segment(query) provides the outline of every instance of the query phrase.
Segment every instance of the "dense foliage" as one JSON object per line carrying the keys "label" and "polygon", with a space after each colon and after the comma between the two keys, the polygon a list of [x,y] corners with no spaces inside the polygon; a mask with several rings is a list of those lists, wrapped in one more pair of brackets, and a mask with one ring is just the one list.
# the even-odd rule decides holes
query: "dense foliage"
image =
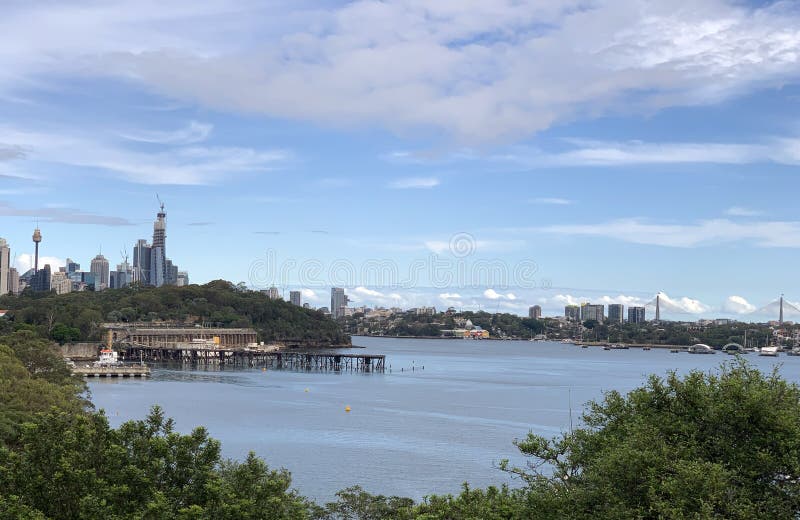
{"label": "dense foliage", "polygon": [[651,375],[646,385],[624,396],[610,391],[602,402],[591,403],[583,417],[586,426],[552,440],[532,435],[517,443],[522,452],[533,457],[534,463],[527,468],[510,470],[520,475],[529,485],[526,501],[543,518],[742,518],[798,518],[800,508],[800,389],[779,377],[776,372],[766,376],[741,361],[723,366],[718,375],[693,372],[682,378],[673,372],[665,380]]}
{"label": "dense foliage", "polygon": [[0,299],[0,308],[9,309],[8,320],[33,325],[41,334],[61,343],[76,340],[98,340],[101,336],[100,325],[104,322],[128,322],[170,320],[227,327],[253,327],[258,331],[261,341],[293,341],[313,343],[322,345],[349,344],[349,338],[334,321],[317,311],[296,306],[282,300],[270,300],[263,294],[220,280],[203,285],[150,287],[136,286],[99,292],[86,291],[63,294],[26,292],[19,297],[5,296]]}
{"label": "dense foliage", "polygon": [[520,487],[465,488],[456,496],[430,496],[418,503],[403,497],[372,495],[357,487],[341,490],[335,502],[320,507],[292,490],[289,472],[271,469],[252,453],[242,463],[221,459],[220,446],[202,427],[181,435],[158,406],[145,418],[112,429],[102,412],[94,412],[85,397],[85,384],[70,373],[51,342],[22,324],[0,320],[0,519],[168,519],[463,520],[725,518],[797,518],[800,513],[800,389],[773,373],[766,375],[738,360],[713,373],[670,374],[665,378],[652,376],[645,385],[625,395],[611,391],[600,401],[588,404],[581,427],[550,440],[531,434],[516,444],[531,460],[525,468],[514,468],[503,462],[500,468],[520,478]]}

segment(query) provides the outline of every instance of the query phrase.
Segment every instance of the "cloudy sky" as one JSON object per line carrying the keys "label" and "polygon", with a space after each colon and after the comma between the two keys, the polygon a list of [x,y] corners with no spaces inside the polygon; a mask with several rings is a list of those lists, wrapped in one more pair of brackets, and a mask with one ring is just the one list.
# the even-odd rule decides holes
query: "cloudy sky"
{"label": "cloudy sky", "polygon": [[44,238],[42,253],[55,264],[69,256],[85,265],[100,249],[115,264],[137,238],[151,236],[157,193],[168,207],[168,254],[199,283],[220,277],[257,286],[302,287],[313,305],[326,303],[330,283],[347,285],[354,300],[366,304],[449,306],[520,312],[537,303],[550,315],[571,301],[646,303],[662,290],[670,317],[774,317],[768,304],[784,292],[791,301],[800,300],[796,266],[800,249],[800,222],[796,199],[800,189],[800,7],[794,2],[716,0],[588,1],[555,0],[253,1],[5,1],[0,26],[0,236],[9,240],[20,268],[30,264],[31,232],[38,219]]}

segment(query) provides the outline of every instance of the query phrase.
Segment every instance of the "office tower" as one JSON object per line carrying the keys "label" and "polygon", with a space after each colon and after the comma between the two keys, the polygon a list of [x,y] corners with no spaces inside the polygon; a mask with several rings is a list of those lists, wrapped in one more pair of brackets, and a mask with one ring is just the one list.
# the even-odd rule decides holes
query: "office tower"
{"label": "office tower", "polygon": [[290,303],[293,305],[300,306],[301,304],[301,292],[299,291],[290,291]]}
{"label": "office tower", "polygon": [[346,307],[349,300],[345,293],[343,288],[334,288],[331,289],[331,310],[330,310],[332,318],[336,319],[344,316]]}
{"label": "office tower", "polygon": [[66,261],[66,271],[68,274],[75,273],[80,271],[80,264],[76,262],[69,258],[67,258]]}
{"label": "office tower", "polygon": [[33,291],[41,292],[46,291],[50,291],[51,287],[51,268],[49,264],[45,264],[44,268],[35,271],[30,279],[30,285]]}
{"label": "office tower", "polygon": [[632,306],[628,308],[628,322],[633,324],[644,323],[645,321],[645,307]]}
{"label": "office tower", "polygon": [[143,285],[150,285],[151,259],[151,245],[144,239],[139,239],[134,247],[133,254],[133,282],[137,282]]}
{"label": "office tower", "polygon": [[10,285],[9,282],[9,272],[11,268],[10,263],[11,259],[10,252],[10,248],[6,240],[0,237],[0,296],[8,293]]}
{"label": "office tower", "polygon": [[51,290],[53,290],[59,295],[71,292],[72,288],[72,282],[65,271],[53,272],[51,278]]}
{"label": "office tower", "polygon": [[21,290],[20,285],[20,279],[19,274],[16,268],[11,267],[9,270],[8,280],[9,288],[9,293],[16,295],[20,294]]}
{"label": "office tower", "polygon": [[153,238],[151,251],[150,280],[150,285],[158,287],[162,286],[166,284],[168,275],[167,270],[166,245],[166,223],[165,221],[166,215],[163,202],[161,205],[160,210],[154,223]]}
{"label": "office tower", "polygon": [[176,283],[177,286],[185,286],[189,285],[189,276],[187,271],[178,271]]}
{"label": "office tower", "polygon": [[565,308],[565,318],[570,321],[580,321],[580,307],[576,305],[566,305]]}
{"label": "office tower", "polygon": [[122,263],[118,264],[116,270],[115,281],[111,283],[111,287],[117,289],[129,286],[133,280],[133,270],[127,259],[127,255],[124,255],[124,259]]}
{"label": "office tower", "polygon": [[102,254],[98,254],[91,262],[90,271],[94,277],[95,287],[95,291],[101,291],[109,287],[109,263]]}
{"label": "office tower", "polygon": [[38,227],[34,231],[32,239],[35,245],[34,273],[38,272],[39,245],[42,240],[42,236],[40,231]]}
{"label": "office tower", "polygon": [[582,304],[580,309],[581,321],[589,321],[604,322],[604,305],[595,305],[587,303]]}
{"label": "office tower", "polygon": [[165,285],[177,285],[178,281],[178,266],[174,264],[170,259],[166,259],[166,272]]}
{"label": "office tower", "polygon": [[536,305],[529,307],[529,318],[534,319],[539,319],[541,318],[542,310],[541,306],[537,305]]}
{"label": "office tower", "polygon": [[620,304],[610,304],[608,307],[608,321],[614,323],[623,323],[624,319],[624,305]]}

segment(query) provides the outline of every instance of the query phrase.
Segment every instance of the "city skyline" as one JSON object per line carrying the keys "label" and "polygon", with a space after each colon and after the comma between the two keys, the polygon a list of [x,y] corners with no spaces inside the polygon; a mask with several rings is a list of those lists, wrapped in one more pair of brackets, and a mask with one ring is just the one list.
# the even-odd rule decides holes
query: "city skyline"
{"label": "city skyline", "polygon": [[[253,287],[302,291],[303,301],[327,307],[332,287],[346,284],[354,301],[376,305],[456,307],[526,314],[533,304],[552,315],[569,302],[644,304],[662,290],[666,297],[665,318],[725,317],[772,319],[751,314],[784,293],[789,301],[800,302],[800,286],[792,271],[800,249],[800,221],[786,195],[798,191],[800,87],[800,11],[791,4],[704,0],[697,2],[646,1],[633,10],[603,0],[577,9],[573,3],[492,2],[471,6],[362,1],[321,7],[319,3],[260,6],[238,2],[203,5],[182,1],[166,7],[127,1],[112,11],[79,2],[65,7],[13,4],[0,23],[11,50],[0,55],[0,236],[7,240],[21,275],[32,262],[31,230],[38,224],[44,234],[40,266],[78,257],[86,267],[99,250],[116,251],[150,235],[156,192],[168,202],[170,214],[169,254],[200,283],[219,278],[250,283],[252,266],[277,251],[280,265],[317,261],[328,267],[343,259],[357,265],[391,259],[403,273],[430,256],[463,259],[449,245],[461,233],[473,237],[469,261],[536,262],[536,287],[464,283],[442,288],[423,279],[414,287],[328,279],[306,286],[297,278],[256,280]],[[106,253],[111,266],[122,259]],[[33,40],[27,27],[40,27]]]}

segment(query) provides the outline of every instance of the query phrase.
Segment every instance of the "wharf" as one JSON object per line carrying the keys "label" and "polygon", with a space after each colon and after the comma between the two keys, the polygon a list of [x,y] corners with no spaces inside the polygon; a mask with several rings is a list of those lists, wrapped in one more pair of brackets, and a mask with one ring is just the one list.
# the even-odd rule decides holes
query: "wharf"
{"label": "wharf", "polygon": [[211,348],[155,347],[140,345],[129,345],[125,347],[125,359],[149,362],[179,362],[200,365],[222,365],[310,371],[326,371],[385,372],[385,355],[367,354],[348,354],[325,351],[297,351],[291,350],[269,351],[235,348]]}
{"label": "wharf", "polygon": [[138,377],[143,378],[151,376],[150,368],[144,365],[121,365],[119,366],[80,366],[72,368],[73,374],[85,377],[102,377],[125,378],[134,378]]}

